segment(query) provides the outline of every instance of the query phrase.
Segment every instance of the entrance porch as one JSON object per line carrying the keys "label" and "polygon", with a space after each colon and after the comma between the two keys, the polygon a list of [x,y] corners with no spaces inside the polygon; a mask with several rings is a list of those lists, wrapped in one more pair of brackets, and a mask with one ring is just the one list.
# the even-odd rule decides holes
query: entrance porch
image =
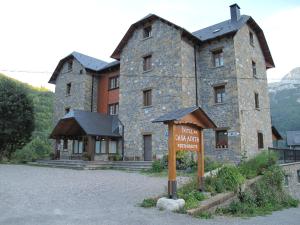
{"label": "entrance porch", "polygon": [[80,159],[87,160],[101,160],[105,161],[110,160],[117,160],[122,159],[124,154],[123,147],[123,139],[121,134],[123,129],[123,127],[117,116],[113,116],[79,110],[74,110],[65,115],[57,124],[51,133],[50,138],[55,139],[55,146],[54,151],[55,155],[55,159],[76,160]]}

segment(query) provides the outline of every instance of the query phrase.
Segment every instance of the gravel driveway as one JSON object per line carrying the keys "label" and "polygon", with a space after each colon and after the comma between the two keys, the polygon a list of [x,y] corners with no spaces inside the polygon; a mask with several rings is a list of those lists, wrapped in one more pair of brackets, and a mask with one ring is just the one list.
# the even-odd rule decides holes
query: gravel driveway
{"label": "gravel driveway", "polygon": [[208,220],[196,219],[186,215],[172,213],[155,209],[145,209],[137,206],[144,198],[156,195],[166,189],[167,178],[149,177],[136,173],[108,170],[86,171],[78,171],[74,170],[14,165],[0,165],[0,225],[97,225],[111,225],[115,224],[122,225],[150,225],[169,224],[174,225],[178,224],[183,225],[203,224],[218,225],[224,224],[233,225],[245,224],[250,225],[260,224],[267,225],[300,225],[300,210],[297,208],[280,211],[264,217],[259,217],[247,219],[220,217]]}

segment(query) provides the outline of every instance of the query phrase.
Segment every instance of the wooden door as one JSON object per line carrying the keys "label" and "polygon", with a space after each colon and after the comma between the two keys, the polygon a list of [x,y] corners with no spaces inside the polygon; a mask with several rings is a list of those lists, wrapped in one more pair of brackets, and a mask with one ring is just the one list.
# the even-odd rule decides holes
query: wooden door
{"label": "wooden door", "polygon": [[152,161],[152,135],[145,135],[143,136],[144,140],[144,160],[147,161]]}

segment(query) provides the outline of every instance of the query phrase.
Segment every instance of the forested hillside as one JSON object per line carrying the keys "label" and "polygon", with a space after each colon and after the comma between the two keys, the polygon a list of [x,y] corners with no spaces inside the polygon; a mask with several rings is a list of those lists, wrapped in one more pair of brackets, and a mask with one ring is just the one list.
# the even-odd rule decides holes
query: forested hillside
{"label": "forested hillside", "polygon": [[269,84],[269,91],[271,110],[272,122],[284,137],[286,135],[286,131],[300,130],[300,68],[295,68],[289,73],[285,76],[283,78],[280,82]]}
{"label": "forested hillside", "polygon": [[14,160],[24,162],[34,160],[38,158],[42,158],[48,156],[51,150],[51,143],[48,138],[52,127],[53,101],[54,93],[44,88],[39,88],[29,85],[8,77],[0,73],[0,82],[6,79],[10,79],[26,88],[28,92],[28,95],[32,98],[34,105],[35,127],[32,137],[32,141],[29,143],[22,149],[17,150],[14,156]]}

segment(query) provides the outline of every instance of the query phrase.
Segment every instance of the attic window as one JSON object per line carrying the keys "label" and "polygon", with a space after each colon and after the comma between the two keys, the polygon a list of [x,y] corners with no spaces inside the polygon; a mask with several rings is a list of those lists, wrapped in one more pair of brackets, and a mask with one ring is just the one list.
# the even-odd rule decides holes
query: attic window
{"label": "attic window", "polygon": [[143,32],[143,38],[148,38],[152,36],[152,26],[146,26],[148,27],[144,27]]}
{"label": "attic window", "polygon": [[254,45],[254,37],[252,32],[249,32],[249,37],[250,43],[253,47]]}
{"label": "attic window", "polygon": [[68,61],[68,71],[71,71],[72,69],[73,61],[69,60],[71,61]]}
{"label": "attic window", "polygon": [[221,28],[217,28],[219,29],[215,29],[213,32],[213,33],[217,33],[217,32],[221,31]]}

